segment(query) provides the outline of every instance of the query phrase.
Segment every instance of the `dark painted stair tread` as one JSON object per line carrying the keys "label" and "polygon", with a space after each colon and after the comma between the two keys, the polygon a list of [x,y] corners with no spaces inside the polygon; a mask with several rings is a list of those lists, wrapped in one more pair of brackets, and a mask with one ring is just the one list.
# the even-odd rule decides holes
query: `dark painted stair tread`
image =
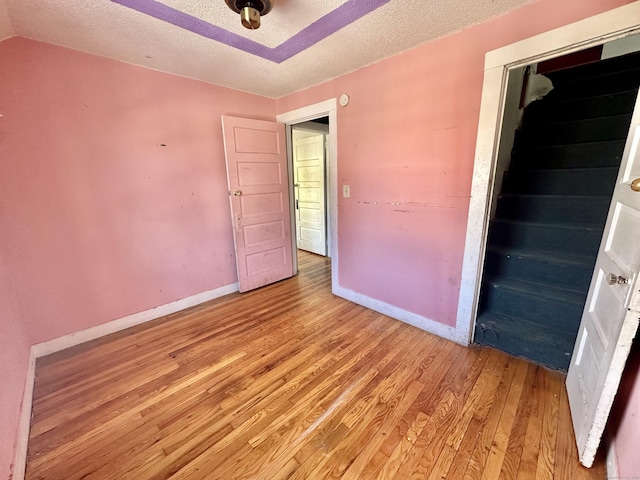
{"label": "dark painted stair tread", "polygon": [[630,124],[632,113],[594,118],[563,121],[551,121],[543,123],[538,122],[535,126],[530,126],[525,135],[529,137],[523,140],[531,143],[535,141],[538,145],[567,145],[588,142],[599,142],[626,139]]}
{"label": "dark painted stair tread", "polygon": [[578,226],[556,225],[539,223],[514,221],[495,219],[491,222],[488,244],[504,248],[527,249],[535,254],[542,253],[570,254],[582,256],[596,256],[601,238],[603,229],[601,225]]}
{"label": "dark painted stair tread", "polygon": [[602,94],[608,94],[631,90],[638,87],[640,83],[640,67],[622,72],[616,72],[607,74],[554,84],[554,88],[545,98],[552,100],[561,99],[565,100],[590,97]]}
{"label": "dark painted stair tread", "polygon": [[486,282],[490,287],[514,294],[526,295],[532,297],[541,298],[548,301],[555,301],[578,305],[581,307],[584,305],[584,294],[551,286],[534,283],[522,280],[510,279],[507,281],[493,279]]}
{"label": "dark painted stair tread", "polygon": [[523,145],[512,154],[511,169],[533,168],[544,169],[558,168],[562,169],[571,168],[580,168],[619,167],[624,149],[626,139],[599,142],[591,142],[579,144],[544,146],[537,146]]}
{"label": "dark painted stair tread", "polygon": [[613,93],[601,94],[579,99],[561,100],[542,102],[540,101],[534,102],[527,108],[526,117],[523,122],[529,122],[536,121],[546,116],[556,121],[566,121],[605,117],[617,115],[629,114],[633,112],[633,108],[638,91],[638,87],[627,91]]}
{"label": "dark painted stair tread", "polygon": [[502,193],[553,195],[590,196],[611,196],[619,169],[615,167],[600,167],[598,168],[546,169],[527,170],[521,169],[505,171]]}
{"label": "dark painted stair tread", "polygon": [[579,293],[543,285],[512,279],[506,280],[489,280],[483,283],[481,295],[482,303],[480,313],[491,312],[538,324],[545,327],[554,328],[568,332],[573,332],[578,328],[586,299],[586,293]]}
{"label": "dark painted stair tread", "polygon": [[529,251],[510,248],[504,248],[496,246],[488,246],[487,250],[501,254],[512,255],[520,257],[529,257],[533,259],[537,259],[541,261],[553,263],[563,263],[574,266],[589,265],[593,266],[595,259],[589,256],[578,255],[573,253],[559,255],[552,252],[546,252],[534,253]]}
{"label": "dark painted stair tread", "polygon": [[594,266],[594,259],[589,257],[583,257],[571,255],[535,254],[528,251],[520,251],[516,249],[499,248],[494,246],[488,246],[485,261],[485,279],[505,282],[511,279],[522,280],[532,283],[545,285],[575,292],[584,296],[588,291]]}
{"label": "dark painted stair tread", "polygon": [[604,223],[609,209],[610,198],[606,196],[579,196],[557,195],[538,195],[500,194],[497,199],[496,218],[554,224],[584,224],[588,225]]}
{"label": "dark painted stair tread", "polygon": [[478,316],[476,323],[474,342],[478,344],[494,347],[520,358],[524,358],[537,364],[556,370],[567,371],[575,343],[576,333],[566,332],[550,328],[542,328],[538,325],[523,321],[514,321],[508,317],[489,313]]}

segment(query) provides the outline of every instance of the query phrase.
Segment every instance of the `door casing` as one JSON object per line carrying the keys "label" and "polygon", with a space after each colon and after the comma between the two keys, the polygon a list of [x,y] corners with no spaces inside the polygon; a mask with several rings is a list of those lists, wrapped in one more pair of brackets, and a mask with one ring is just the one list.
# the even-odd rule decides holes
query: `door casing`
{"label": "door casing", "polygon": [[[331,263],[332,291],[334,294],[339,283],[338,226],[337,150],[337,100],[335,98],[276,115],[276,122],[287,124],[287,151],[289,163],[290,206],[292,225],[295,225],[295,215],[292,170],[293,161],[292,154],[291,126],[300,123],[325,116],[329,116],[329,145],[326,161],[328,185],[328,212],[329,242],[328,249],[330,253]],[[294,275],[298,271],[296,255],[294,253],[293,258]],[[292,235],[293,251],[296,252],[295,235]]]}

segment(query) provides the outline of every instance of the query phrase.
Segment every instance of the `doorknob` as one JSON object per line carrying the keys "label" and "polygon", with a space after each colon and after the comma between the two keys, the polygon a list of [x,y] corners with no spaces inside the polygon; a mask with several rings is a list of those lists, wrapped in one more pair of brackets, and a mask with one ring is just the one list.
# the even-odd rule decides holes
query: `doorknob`
{"label": "doorknob", "polygon": [[611,273],[607,275],[607,282],[609,285],[622,284],[626,284],[628,283],[628,279],[620,275],[616,275],[612,273]]}
{"label": "doorknob", "polygon": [[239,190],[235,190],[233,193],[234,196],[241,196],[242,194],[243,193]]}
{"label": "doorknob", "polygon": [[631,184],[630,185],[631,189],[636,192],[640,192],[640,178],[636,178],[638,179],[633,180]]}

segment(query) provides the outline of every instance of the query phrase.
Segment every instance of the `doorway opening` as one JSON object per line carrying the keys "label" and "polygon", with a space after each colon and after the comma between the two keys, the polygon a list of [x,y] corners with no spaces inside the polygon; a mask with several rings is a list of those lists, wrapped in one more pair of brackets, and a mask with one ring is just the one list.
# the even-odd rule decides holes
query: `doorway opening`
{"label": "doorway opening", "polygon": [[491,346],[553,369],[567,371],[575,342],[627,137],[640,82],[640,54],[626,52],[640,49],[640,38],[628,37],[621,40],[579,51],[572,54],[519,68],[513,72],[506,95],[505,112],[492,198],[492,204],[474,339],[475,343]]}
{"label": "doorway opening", "polygon": [[[318,245],[314,240],[325,238],[325,256],[331,259],[331,268],[332,290],[334,294],[338,284],[338,261],[337,174],[337,103],[336,98],[277,115],[275,120],[286,125],[287,149],[289,160],[289,171],[291,224],[293,228],[292,243],[294,274],[298,273],[298,236],[302,239],[303,252],[307,253],[310,243]],[[300,165],[304,179],[309,180],[309,175],[316,176],[315,183],[304,184],[304,188],[300,191],[302,183],[294,181],[294,134],[296,132],[322,131],[324,138],[324,173],[321,178],[324,182],[324,188],[318,188],[317,170],[304,169],[307,165]],[[310,138],[315,136],[301,133],[301,150],[314,151],[318,152],[319,144],[309,147],[314,143]],[[320,224],[323,216],[325,233],[314,231],[315,227]],[[324,191],[324,216],[321,211],[322,202],[316,197]],[[300,207],[306,208],[305,214],[300,216]],[[301,200],[318,200],[313,202],[301,202]],[[315,224],[307,220],[316,220]],[[304,231],[299,234],[298,229]],[[309,155],[312,159],[315,155]],[[303,230],[303,226],[309,229]],[[299,214],[301,219],[296,218]],[[295,187],[296,182],[299,186]]]}
{"label": "doorway opening", "polygon": [[635,17],[640,9],[639,5],[627,5],[548,32],[487,53],[485,57],[485,68],[471,191],[456,326],[457,335],[472,343],[477,313],[490,214],[494,205],[492,196],[496,183],[500,181],[498,148],[503,142],[501,125],[507,121],[506,94],[519,69],[533,63],[544,61],[640,33],[640,28],[631,17]]}

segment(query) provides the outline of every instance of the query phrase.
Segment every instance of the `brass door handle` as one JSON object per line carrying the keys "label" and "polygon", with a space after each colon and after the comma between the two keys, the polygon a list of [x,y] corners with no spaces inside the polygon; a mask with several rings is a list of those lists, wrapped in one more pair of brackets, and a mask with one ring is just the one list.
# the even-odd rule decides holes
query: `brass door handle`
{"label": "brass door handle", "polygon": [[239,190],[235,190],[233,193],[234,196],[241,196],[242,194],[243,193]]}
{"label": "brass door handle", "polygon": [[640,192],[640,178],[637,178],[631,182],[630,187],[634,192]]}
{"label": "brass door handle", "polygon": [[626,284],[628,283],[628,279],[620,275],[616,275],[612,273],[611,273],[607,275],[607,283],[610,285],[622,284]]}

